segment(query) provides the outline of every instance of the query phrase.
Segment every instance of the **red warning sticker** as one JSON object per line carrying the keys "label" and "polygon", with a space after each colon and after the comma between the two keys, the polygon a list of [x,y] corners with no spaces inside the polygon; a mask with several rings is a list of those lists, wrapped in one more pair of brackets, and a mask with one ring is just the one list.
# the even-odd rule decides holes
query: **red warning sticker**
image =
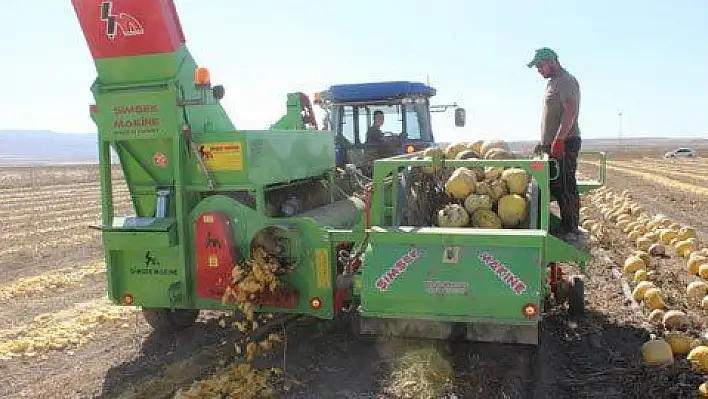
{"label": "red warning sticker", "polygon": [[168,159],[166,155],[164,153],[160,152],[156,152],[153,156],[153,161],[155,165],[162,167],[166,167],[168,163]]}

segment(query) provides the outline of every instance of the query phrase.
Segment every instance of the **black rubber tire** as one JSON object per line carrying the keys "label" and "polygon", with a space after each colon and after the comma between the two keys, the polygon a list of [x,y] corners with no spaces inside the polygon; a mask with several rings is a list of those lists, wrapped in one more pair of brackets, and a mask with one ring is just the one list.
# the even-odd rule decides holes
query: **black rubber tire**
{"label": "black rubber tire", "polygon": [[154,308],[142,308],[143,317],[152,328],[158,332],[164,332],[168,333],[173,332],[178,332],[186,329],[194,325],[199,315],[199,310],[187,309],[176,309]]}
{"label": "black rubber tire", "polygon": [[570,282],[568,297],[568,312],[571,317],[581,317],[585,315],[585,297],[584,282],[580,276],[572,276]]}

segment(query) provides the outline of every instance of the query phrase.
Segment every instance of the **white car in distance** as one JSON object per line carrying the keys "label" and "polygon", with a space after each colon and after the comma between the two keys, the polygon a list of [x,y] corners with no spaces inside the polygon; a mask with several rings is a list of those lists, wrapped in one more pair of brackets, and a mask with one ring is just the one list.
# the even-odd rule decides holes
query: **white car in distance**
{"label": "white car in distance", "polygon": [[688,157],[689,158],[697,157],[697,154],[695,150],[688,148],[678,148],[678,149],[671,151],[667,152],[663,157],[667,158]]}

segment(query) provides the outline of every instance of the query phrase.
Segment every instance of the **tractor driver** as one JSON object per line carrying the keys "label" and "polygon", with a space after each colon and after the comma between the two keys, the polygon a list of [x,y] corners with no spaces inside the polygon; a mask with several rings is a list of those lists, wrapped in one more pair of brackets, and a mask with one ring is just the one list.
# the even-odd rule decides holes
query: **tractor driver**
{"label": "tractor driver", "polygon": [[375,110],[373,116],[374,114],[374,121],[373,125],[368,128],[366,135],[366,143],[382,143],[384,134],[381,130],[381,126],[383,125],[384,121],[384,113],[380,110]]}

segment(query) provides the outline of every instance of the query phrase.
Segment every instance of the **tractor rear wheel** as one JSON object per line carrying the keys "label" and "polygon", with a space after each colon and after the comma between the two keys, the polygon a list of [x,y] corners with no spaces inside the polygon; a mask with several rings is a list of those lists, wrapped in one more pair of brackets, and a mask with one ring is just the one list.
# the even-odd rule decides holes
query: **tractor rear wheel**
{"label": "tractor rear wheel", "polygon": [[178,332],[190,327],[195,323],[199,315],[199,310],[189,309],[177,309],[155,308],[144,308],[142,311],[144,319],[153,329],[159,332]]}
{"label": "tractor rear wheel", "polygon": [[584,316],[585,312],[585,298],[584,283],[583,279],[579,276],[571,276],[569,287],[568,298],[568,303],[569,313],[571,317],[580,317]]}

